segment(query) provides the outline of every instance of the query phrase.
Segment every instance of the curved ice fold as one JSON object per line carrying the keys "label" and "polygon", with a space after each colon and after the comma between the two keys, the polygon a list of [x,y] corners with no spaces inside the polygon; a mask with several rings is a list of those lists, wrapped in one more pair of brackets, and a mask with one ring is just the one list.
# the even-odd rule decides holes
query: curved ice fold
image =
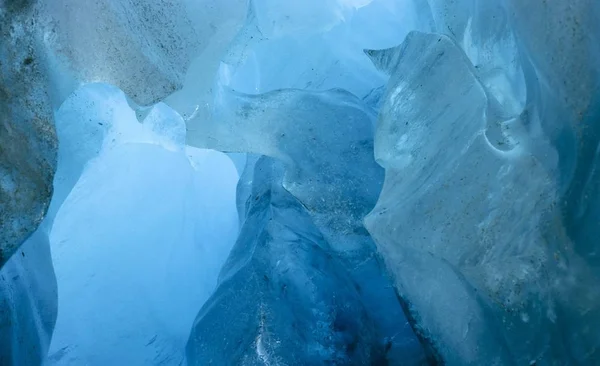
{"label": "curved ice fold", "polygon": [[254,38],[243,44],[246,56],[243,61],[233,64],[225,60],[232,67],[225,84],[238,91],[252,94],[263,93],[287,88],[320,91],[331,89],[345,89],[358,96],[362,96],[385,83],[385,77],[376,71],[360,51],[365,47],[378,48],[395,45],[411,28],[413,8],[410,0],[396,1],[363,1],[352,2],[335,0],[297,3],[288,1],[257,0],[253,1],[256,15],[253,22],[244,26],[255,30]]}
{"label": "curved ice fold", "polygon": [[281,187],[282,167],[271,159],[263,158],[256,163],[251,194],[247,202],[248,212],[238,240],[220,276],[220,283],[217,291],[203,307],[194,325],[187,347],[187,359],[189,365],[226,364],[280,364],[297,365],[331,363],[354,364],[379,364],[384,358],[384,344],[361,302],[359,293],[344,268],[332,254],[331,249],[299,201]]}
{"label": "curved ice fold", "polygon": [[[356,97],[344,90],[333,90],[314,92],[290,89],[255,95],[247,95],[223,88],[213,121],[188,121],[188,140],[198,145],[225,151],[233,151],[269,155],[283,164],[273,182],[267,179],[259,166],[254,167],[257,158],[249,154],[246,170],[242,175],[238,189],[238,211],[244,225],[236,246],[230,256],[230,262],[241,263],[236,271],[226,269],[222,270],[236,278],[231,283],[223,280],[217,292],[209,302],[214,307],[229,307],[234,298],[223,299],[219,294],[231,286],[241,286],[238,272],[250,265],[252,275],[263,273],[268,277],[281,270],[262,263],[264,256],[294,255],[294,246],[278,242],[287,239],[286,231],[265,228],[272,236],[278,255],[271,254],[270,243],[264,253],[248,248],[248,241],[260,234],[261,226],[251,220],[251,215],[272,215],[261,211],[271,211],[270,205],[259,205],[253,200],[261,200],[266,193],[250,193],[268,186],[277,191],[277,197],[289,195],[284,201],[297,201],[298,207],[288,213],[285,221],[296,220],[303,223],[292,230],[309,230],[319,235],[331,256],[330,260],[342,264],[346,278],[337,285],[323,283],[318,286],[355,286],[367,318],[377,333],[373,340],[365,339],[364,343],[379,347],[387,342],[386,353],[380,357],[393,363],[405,357],[416,363],[423,358],[421,349],[405,321],[401,306],[378,259],[373,242],[362,224],[363,218],[374,206],[381,188],[383,172],[373,159],[373,111]],[[250,344],[213,344],[214,340],[207,335],[213,317],[227,317],[230,310],[211,310],[207,304],[199,316],[196,332],[199,338],[192,337],[193,349],[188,348],[188,358],[200,364],[213,355],[211,347],[229,347],[245,353]],[[286,306],[287,300],[281,299],[282,304],[268,300],[261,311],[278,312],[279,306]],[[274,337],[295,339],[294,333],[289,335],[277,325],[272,331]],[[244,324],[231,324],[227,334],[243,333]],[[299,362],[309,362],[311,350],[306,350],[304,357],[298,352]],[[320,273],[307,262],[304,269],[307,273]],[[275,352],[281,360],[292,360],[291,356]],[[351,362],[363,362],[357,355]],[[249,301],[247,296],[238,301]],[[300,218],[309,217],[310,221]]]}

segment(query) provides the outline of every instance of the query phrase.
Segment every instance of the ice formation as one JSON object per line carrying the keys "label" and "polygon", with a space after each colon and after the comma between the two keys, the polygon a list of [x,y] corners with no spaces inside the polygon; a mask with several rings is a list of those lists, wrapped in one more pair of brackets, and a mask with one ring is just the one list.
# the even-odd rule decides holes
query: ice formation
{"label": "ice formation", "polygon": [[[596,129],[598,76],[594,64],[598,35],[591,21],[598,16],[597,5],[584,1],[573,3],[509,2],[506,9],[485,6],[468,11],[468,2],[431,2],[436,34],[411,33],[399,48],[367,52],[379,68],[391,74],[379,119],[375,145],[376,160],[386,169],[386,181],[379,202],[365,221],[395,278],[397,288],[417,320],[417,330],[433,344],[440,358],[450,364],[588,364],[596,357],[599,339],[595,325],[600,304],[591,233],[599,226],[594,208],[596,178],[594,160],[598,145]],[[537,14],[533,23],[523,17],[525,12]],[[470,15],[465,20],[455,14]]]}
{"label": "ice formation", "polygon": [[[261,158],[254,169],[253,190],[247,201],[247,215],[238,241],[222,271],[218,290],[205,305],[194,325],[187,348],[188,365],[225,364],[373,364],[382,359],[385,344],[377,339],[377,331],[360,300],[359,292],[345,270],[332,254],[328,245],[301,204],[281,186],[281,170],[267,158]],[[212,333],[219,328],[219,337]]]}
{"label": "ice formation", "polygon": [[[195,315],[216,284],[217,273],[235,239],[237,223],[234,196],[237,174],[233,165],[223,154],[185,148],[185,125],[180,116],[164,104],[154,105],[140,124],[121,90],[102,84],[91,84],[75,92],[61,107],[55,116],[61,144],[55,196],[63,195],[62,186],[73,189],[57,214],[50,238],[59,287],[58,317],[50,349],[49,365],[104,364],[178,364],[183,359],[183,349]],[[212,171],[212,177],[206,177],[202,172]]]}
{"label": "ice formation", "polygon": [[0,78],[0,266],[4,265],[21,244],[34,232],[43,219],[52,195],[52,181],[56,163],[56,137],[52,120],[52,112],[46,87],[47,76],[36,33],[32,5],[25,1],[2,1],[0,7]]}
{"label": "ice formation", "polygon": [[599,356],[600,289],[598,279],[600,109],[599,104],[600,6],[596,0],[165,0],[0,0],[0,365],[158,364],[171,365],[434,364],[461,365],[592,365]]}

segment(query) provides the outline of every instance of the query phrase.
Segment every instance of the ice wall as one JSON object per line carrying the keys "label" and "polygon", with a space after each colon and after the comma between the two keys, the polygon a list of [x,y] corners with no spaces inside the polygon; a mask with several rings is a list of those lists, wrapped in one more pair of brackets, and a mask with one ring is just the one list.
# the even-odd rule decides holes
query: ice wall
{"label": "ice wall", "polygon": [[52,110],[47,89],[47,76],[43,52],[40,52],[40,40],[37,36],[34,5],[29,2],[1,1],[0,6],[0,185],[0,268],[18,248],[36,229],[43,219],[52,196],[52,181],[56,164],[57,141],[52,120]]}
{"label": "ice wall", "polygon": [[[510,364],[592,364],[597,357],[600,292],[597,285],[598,189],[598,73],[600,8],[594,0],[557,1],[535,0],[306,0],[146,1],[0,0],[0,286],[1,363],[39,363],[46,352],[56,313],[56,291],[46,236],[51,231],[62,302],[50,363],[179,363],[193,316],[201,306],[186,350],[189,362],[290,362],[387,363],[440,362],[451,365]],[[317,290],[292,285],[293,301],[273,290],[273,274],[288,286],[299,279],[269,262],[274,255],[289,259]],[[203,305],[236,233],[238,220],[243,228],[213,296]],[[235,167],[227,159],[183,146],[187,144],[231,153],[242,179],[235,189]],[[321,319],[324,328],[284,327],[287,319]],[[214,339],[214,329],[229,315],[243,318],[223,329],[226,339]],[[97,315],[97,290],[111,295],[101,299],[107,314]],[[210,181],[222,167],[230,185]],[[322,313],[342,313],[344,329]],[[426,351],[420,348],[406,323],[402,307]],[[257,169],[267,165],[277,173],[267,179]],[[328,297],[332,292],[347,300],[348,309]],[[305,314],[294,301],[321,311]],[[233,189],[238,191],[237,214],[233,213]],[[243,287],[245,278],[253,278],[253,286]]]}
{"label": "ice wall", "polygon": [[237,220],[234,197],[237,174],[231,161],[223,154],[184,147],[185,129],[182,118],[163,103],[153,107],[140,124],[121,90],[104,84],[93,84],[80,89],[63,104],[56,117],[61,145],[56,196],[61,194],[60,186],[75,186],[58,212],[51,234],[52,254],[59,285],[59,311],[48,360],[49,365],[110,364],[180,364],[183,350],[194,316],[215,286],[217,274],[237,234]]}
{"label": "ice wall", "polygon": [[437,349],[439,359],[448,364],[544,364],[592,364],[598,349],[597,327],[599,302],[591,224],[595,219],[595,170],[598,80],[596,67],[598,26],[591,20],[598,15],[595,3],[584,1],[569,3],[537,1],[526,2],[459,2],[428,1],[436,33],[411,33],[397,48],[367,52],[376,66],[390,75],[378,123],[375,144],[376,159],[386,170],[386,180],[377,206],[365,221],[394,276],[401,296],[407,301],[417,332]]}

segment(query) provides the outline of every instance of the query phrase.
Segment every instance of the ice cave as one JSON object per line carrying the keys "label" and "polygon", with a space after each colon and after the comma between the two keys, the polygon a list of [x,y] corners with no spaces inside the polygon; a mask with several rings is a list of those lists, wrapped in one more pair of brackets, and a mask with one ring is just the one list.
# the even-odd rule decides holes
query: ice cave
{"label": "ice cave", "polygon": [[372,365],[389,366],[600,366],[600,0],[0,0],[0,366],[313,366]]}

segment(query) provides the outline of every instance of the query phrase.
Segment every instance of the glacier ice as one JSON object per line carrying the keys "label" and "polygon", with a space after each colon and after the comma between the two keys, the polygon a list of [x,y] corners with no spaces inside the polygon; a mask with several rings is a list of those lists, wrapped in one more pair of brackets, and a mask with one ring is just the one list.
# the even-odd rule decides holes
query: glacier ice
{"label": "glacier ice", "polygon": [[45,357],[56,317],[56,282],[52,265],[47,234],[49,225],[44,219],[52,194],[52,182],[56,165],[57,140],[52,118],[52,110],[46,84],[47,78],[44,65],[44,55],[39,52],[39,39],[35,36],[36,23],[32,22],[33,12],[30,2],[4,2],[0,3],[0,365],[39,365]]}
{"label": "glacier ice", "polygon": [[[204,306],[198,315],[187,345],[187,360],[189,365],[254,364],[379,364],[384,361],[391,342],[385,339],[361,299],[361,288],[354,282],[336,254],[314,224],[308,212],[301,203],[281,186],[285,167],[271,158],[249,159],[247,168],[252,176],[251,192],[237,198],[245,199],[246,215],[238,240],[220,274],[218,289]],[[409,343],[403,355],[405,361],[419,362],[419,345]],[[405,327],[403,334],[396,334],[399,338],[412,336],[411,330]],[[413,349],[413,361],[407,358]]]}
{"label": "glacier ice", "polygon": [[200,60],[204,74],[198,74],[206,83],[201,88],[196,81],[193,86],[205,96],[209,91],[221,58],[246,17],[245,0],[220,1],[172,1],[157,3],[133,0],[113,1],[97,1],[81,6],[80,2],[67,0],[53,1],[24,1],[4,0],[0,5],[2,48],[0,53],[2,73],[1,88],[2,118],[0,166],[2,177],[0,188],[0,214],[3,218],[0,222],[0,263],[4,263],[22,242],[32,233],[42,220],[51,198],[53,173],[56,168],[56,137],[52,120],[52,107],[57,108],[81,83],[102,82],[117,85],[138,103],[146,105],[159,101],[183,86],[189,64],[196,59]]}
{"label": "glacier ice", "polygon": [[[377,206],[366,221],[390,267],[395,273],[398,288],[420,318],[420,327],[440,339],[438,350],[448,362],[470,364],[505,364],[514,347],[523,347],[524,362],[534,358],[535,346],[516,337],[510,338],[498,332],[497,322],[507,323],[521,334],[530,331],[528,338],[533,343],[548,333],[540,333],[538,316],[546,315],[540,304],[529,301],[532,296],[543,300],[552,284],[553,272],[557,270],[552,248],[544,242],[544,227],[555,209],[554,188],[543,165],[522,144],[507,152],[495,148],[487,132],[487,124],[499,122],[486,120],[488,104],[485,89],[476,77],[475,70],[462,50],[448,37],[436,34],[410,33],[401,47],[370,54],[381,67],[388,67],[392,74],[378,124],[375,153],[376,159],[386,170],[386,181]],[[496,320],[490,310],[497,307],[507,311]],[[443,273],[445,292],[436,283]],[[512,207],[505,207],[505,201],[511,202]],[[448,317],[450,312],[461,316]],[[520,320],[526,314],[528,322]]]}
{"label": "glacier ice", "polygon": [[342,90],[333,90],[321,92],[310,92],[293,89],[276,91],[259,95],[246,95],[224,88],[218,100],[220,108],[215,111],[215,119],[208,121],[188,121],[188,142],[197,146],[231,152],[244,152],[266,155],[277,158],[286,163],[287,167],[283,182],[284,186],[315,214],[323,213],[320,230],[336,230],[349,233],[362,226],[361,219],[370,209],[369,202],[374,203],[379,193],[382,176],[382,172],[373,159],[372,144],[374,113],[352,94]]}
{"label": "glacier ice", "polygon": [[134,0],[94,1],[81,6],[79,2],[71,0],[48,0],[38,2],[38,17],[44,31],[44,43],[56,70],[62,71],[63,75],[54,75],[65,79],[59,82],[67,88],[65,98],[80,82],[104,82],[117,86],[138,103],[148,105],[163,99],[184,86],[186,73],[191,62],[200,57],[207,72],[200,80],[210,83],[211,68],[216,69],[223,54],[245,18],[245,0],[212,1],[184,1],[172,0],[157,2]]}
{"label": "glacier ice", "polygon": [[52,111],[46,85],[47,78],[42,54],[38,51],[39,40],[36,36],[36,23],[32,22],[33,14],[32,5],[28,2],[0,2],[0,9],[0,99],[0,268],[18,248],[36,229],[41,222],[49,205],[52,193],[52,181],[56,163],[57,142],[52,119]]}
{"label": "glacier ice", "polygon": [[[344,89],[360,97],[385,83],[386,77],[378,72],[362,54],[363,48],[382,48],[395,45],[412,27],[411,15],[415,11],[410,0],[346,1],[313,1],[296,4],[292,1],[254,0],[255,16],[245,26],[251,37],[235,40],[235,47],[244,49],[244,56],[233,60],[225,59],[226,71],[220,80],[237,91],[252,94],[264,93],[282,89],[300,89],[314,91],[322,91],[330,89]],[[381,22],[388,22],[382,27]]]}
{"label": "glacier ice", "polygon": [[[188,142],[225,151],[240,151],[271,156],[284,163],[284,168],[280,182],[274,182],[300,202],[304,210],[296,209],[294,216],[309,215],[315,228],[309,229],[322,236],[332,256],[343,264],[351,280],[362,292],[361,300],[370,319],[378,331],[384,334],[378,342],[382,344],[386,335],[390,338],[387,357],[405,357],[412,352],[416,360],[423,356],[410,329],[406,328],[401,305],[393,292],[375,253],[375,247],[361,220],[376,202],[383,178],[382,169],[374,162],[372,141],[374,117],[373,111],[352,94],[342,90],[311,92],[292,89],[275,91],[259,95],[246,95],[224,88],[220,95],[213,121],[188,122]],[[256,159],[251,157],[238,188],[238,208],[244,227],[235,248],[242,252],[251,252],[245,256],[277,256],[269,253],[261,254],[245,248],[249,245],[245,236],[256,237],[262,226],[247,218],[244,223],[244,213],[250,216],[254,202],[249,198],[255,184],[264,184],[253,177],[251,168]],[[208,327],[206,318],[221,318],[227,315],[214,315],[208,310],[200,315],[199,334]],[[227,304],[234,300],[221,300],[219,292],[224,287],[240,285],[222,283],[212,301],[225,303],[218,306],[230,308]],[[211,352],[204,349],[210,340],[204,337],[194,340],[197,344],[194,352]],[[253,272],[266,273],[267,278],[272,270],[264,264],[257,263]],[[244,333],[243,324],[231,324],[229,332]],[[230,261],[240,261],[243,255],[233,250]],[[269,301],[264,305],[264,311],[272,312],[273,305]],[[278,243],[278,252],[283,251],[287,245]],[[272,329],[273,335],[280,337],[281,330]],[[278,355],[282,359],[291,360],[290,356]],[[316,271],[307,265],[304,271]],[[261,210],[270,210],[268,205]],[[247,347],[246,342],[238,347]]]}
{"label": "glacier ice", "polygon": [[[221,55],[229,45],[229,40],[237,31],[235,19],[243,20],[245,12],[244,1],[150,3],[142,1],[91,2],[83,6],[79,1],[22,1],[6,0],[0,2],[0,31],[2,40],[0,44],[0,106],[2,122],[0,128],[0,264],[1,267],[42,221],[50,203],[54,172],[56,168],[57,140],[51,115],[67,97],[83,83],[100,81],[113,83],[125,89],[136,102],[146,105],[158,101],[182,86],[189,62],[198,57],[216,69]],[[3,346],[12,349],[1,353],[14,364],[36,364],[45,355],[56,314],[56,291],[53,272],[47,247],[47,235],[52,226],[53,217],[76,180],[80,164],[86,157],[73,150],[76,158],[63,163],[63,173],[54,184],[57,191],[43,227],[30,238],[23,250],[33,259],[24,261],[16,257],[7,266],[2,285],[3,295],[2,332]],[[83,151],[99,131],[80,129],[72,123],[73,130],[84,134],[73,137]],[[32,327],[17,322],[18,318],[28,318],[30,323],[38,317],[42,320]],[[15,270],[24,272],[21,276],[12,275]],[[206,85],[211,85],[210,77],[205,77]]]}
{"label": "glacier ice", "polygon": [[[143,0],[0,0],[0,364],[42,364],[50,346],[49,364],[232,364],[371,363],[474,365],[533,364],[537,365],[594,364],[597,354],[600,295],[597,278],[599,115],[598,111],[600,8],[597,1],[497,0],[170,0],[158,2]],[[230,155],[202,150],[195,147],[217,149]]]}
{"label": "glacier ice", "polygon": [[0,270],[0,365],[40,365],[45,358],[56,319],[57,309],[57,286],[50,254],[50,245],[48,239],[48,224],[45,220],[40,226],[20,247],[17,253],[8,260]]}
{"label": "glacier ice", "polygon": [[[408,302],[418,333],[435,347],[439,357],[449,364],[587,364],[596,357],[599,337],[595,325],[599,306],[593,258],[578,251],[594,247],[589,236],[581,235],[581,226],[591,228],[585,199],[593,199],[595,172],[592,161],[598,145],[594,128],[598,82],[592,56],[598,46],[585,43],[597,39],[597,32],[575,41],[582,31],[595,29],[588,19],[597,9],[589,2],[566,4],[539,2],[509,2],[508,12],[501,7],[464,11],[469,2],[429,2],[439,34],[411,33],[400,47],[367,52],[377,67],[390,73],[376,132],[375,153],[378,162],[386,169],[386,181],[377,206],[365,221],[394,276],[401,296]],[[527,13],[540,14],[533,23],[522,17]],[[570,27],[546,27],[551,23]],[[496,24],[493,13],[503,20]],[[514,25],[514,35],[506,25]]]}
{"label": "glacier ice", "polygon": [[[197,312],[216,284],[216,275],[237,235],[237,218],[233,199],[237,174],[233,165],[224,154],[184,148],[185,124],[178,114],[164,104],[153,106],[140,124],[123,91],[104,84],[90,84],[76,91],[61,107],[55,117],[61,144],[55,196],[66,198],[58,212],[51,233],[52,255],[59,284],[58,317],[51,344],[48,365],[108,364],[179,364],[190,327]],[[212,171],[212,177],[203,176],[202,171]],[[61,187],[70,186],[65,195]]]}

